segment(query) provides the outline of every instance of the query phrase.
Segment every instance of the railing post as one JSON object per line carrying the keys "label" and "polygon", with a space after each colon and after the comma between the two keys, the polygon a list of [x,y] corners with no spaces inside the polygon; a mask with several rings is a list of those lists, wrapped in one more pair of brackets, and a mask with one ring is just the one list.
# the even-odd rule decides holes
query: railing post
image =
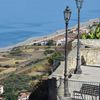
{"label": "railing post", "polygon": [[99,100],[100,100],[100,82],[99,84]]}

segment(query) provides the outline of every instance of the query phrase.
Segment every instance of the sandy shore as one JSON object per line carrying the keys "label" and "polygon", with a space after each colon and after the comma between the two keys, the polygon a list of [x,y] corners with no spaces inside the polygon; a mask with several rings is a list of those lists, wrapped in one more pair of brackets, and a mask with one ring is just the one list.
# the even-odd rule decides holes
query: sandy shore
{"label": "sandy shore", "polygon": [[[66,32],[65,31],[64,29],[60,30],[59,30],[47,36],[37,37],[34,38],[34,37],[27,39],[27,40],[14,45],[3,48],[0,48],[0,52],[3,52],[11,50],[13,47],[21,46],[26,45],[31,45],[36,42],[39,42],[44,40],[48,40],[60,35],[62,35]],[[86,22],[82,22],[81,25],[81,27],[88,26],[93,24],[93,22],[100,22],[100,18],[95,18],[97,19],[90,19],[90,20]],[[76,29],[77,27],[77,25],[74,26],[69,28],[72,29]]]}
{"label": "sandy shore", "polygon": [[64,34],[64,29],[57,31],[47,36],[35,37],[34,39],[34,37],[27,39],[27,40],[14,45],[2,48],[0,48],[0,52],[10,51],[12,48],[25,45],[32,45],[34,43],[39,42],[44,40],[48,40],[60,35]]}

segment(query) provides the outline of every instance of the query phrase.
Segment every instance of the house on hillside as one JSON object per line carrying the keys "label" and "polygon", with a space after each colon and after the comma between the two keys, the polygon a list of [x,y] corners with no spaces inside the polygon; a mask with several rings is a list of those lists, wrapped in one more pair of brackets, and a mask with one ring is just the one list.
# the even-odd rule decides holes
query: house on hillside
{"label": "house on hillside", "polygon": [[65,38],[63,38],[56,41],[56,46],[60,45],[64,45],[65,43]]}
{"label": "house on hillside", "polygon": [[42,41],[40,42],[41,46],[43,46],[47,45],[48,41]]}
{"label": "house on hillside", "polygon": [[3,100],[3,98],[4,97],[0,96],[0,100]]}
{"label": "house on hillside", "polygon": [[30,96],[30,92],[21,92],[18,97],[18,100],[28,100],[29,96]]}
{"label": "house on hillside", "polygon": [[0,95],[4,93],[4,86],[2,85],[0,85]]}

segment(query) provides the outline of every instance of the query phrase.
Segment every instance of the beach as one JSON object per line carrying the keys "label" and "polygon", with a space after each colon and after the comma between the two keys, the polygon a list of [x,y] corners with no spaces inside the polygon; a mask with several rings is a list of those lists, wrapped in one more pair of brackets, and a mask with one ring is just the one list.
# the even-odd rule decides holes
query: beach
{"label": "beach", "polygon": [[8,51],[15,47],[26,45],[32,45],[32,44],[37,42],[37,43],[44,40],[49,40],[57,36],[64,34],[64,29],[60,30],[50,34],[51,35],[46,36],[36,37],[35,38],[33,37],[28,39],[24,41],[11,46],[3,47],[5,48],[0,48],[0,52],[7,51]]}
{"label": "beach", "polygon": [[[34,37],[28,39],[24,41],[11,46],[3,47],[5,48],[0,48],[0,52],[3,52],[8,51],[15,47],[26,45],[31,45],[35,43],[37,43],[48,40],[55,38],[61,35],[64,35],[65,33],[65,29],[63,29],[61,30],[55,31],[55,32],[45,36],[37,37],[34,38]],[[95,18],[97,19],[90,19],[90,20],[86,22],[82,22],[81,24],[81,28],[84,27],[88,27],[90,24],[90,26],[95,22],[100,22],[100,18]],[[68,28],[71,30],[76,30],[77,26],[76,24],[75,26]],[[74,33],[77,34],[77,33],[78,32]]]}

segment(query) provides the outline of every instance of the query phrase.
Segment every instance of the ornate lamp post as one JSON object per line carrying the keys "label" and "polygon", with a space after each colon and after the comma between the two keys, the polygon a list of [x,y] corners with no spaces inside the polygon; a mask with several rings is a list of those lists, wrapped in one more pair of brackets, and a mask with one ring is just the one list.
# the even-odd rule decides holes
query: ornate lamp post
{"label": "ornate lamp post", "polygon": [[77,42],[77,60],[76,65],[75,74],[81,74],[82,72],[81,68],[80,67],[80,50],[79,52],[80,48],[80,40],[79,42],[80,36],[80,9],[82,8],[83,0],[74,0],[76,1],[76,5],[78,10],[78,29]]}
{"label": "ornate lamp post", "polygon": [[71,15],[71,11],[68,6],[67,6],[64,12],[64,16],[66,27],[65,40],[65,63],[64,76],[64,96],[66,97],[70,96],[69,90],[68,87],[68,78],[67,65],[68,51],[68,23],[70,19]]}

